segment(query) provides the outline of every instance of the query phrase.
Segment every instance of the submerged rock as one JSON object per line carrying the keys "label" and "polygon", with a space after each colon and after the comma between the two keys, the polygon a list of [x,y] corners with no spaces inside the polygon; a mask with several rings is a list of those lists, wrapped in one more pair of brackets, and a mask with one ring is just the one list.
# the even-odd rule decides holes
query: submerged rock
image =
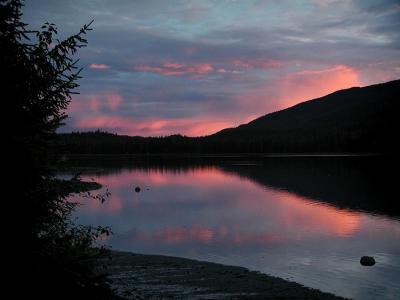
{"label": "submerged rock", "polygon": [[360,260],[360,264],[364,266],[372,266],[376,263],[374,257],[368,256],[362,256]]}

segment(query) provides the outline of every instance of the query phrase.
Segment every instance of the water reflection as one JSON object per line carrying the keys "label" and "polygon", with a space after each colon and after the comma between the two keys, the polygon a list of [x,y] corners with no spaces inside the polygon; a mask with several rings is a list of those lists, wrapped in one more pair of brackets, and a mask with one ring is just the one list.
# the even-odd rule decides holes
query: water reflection
{"label": "water reflection", "polygon": [[[110,225],[116,234],[105,241],[116,249],[139,252],[182,256],[244,266],[282,277],[291,279],[316,288],[359,299],[395,299],[394,295],[400,294],[400,285],[396,279],[400,277],[400,223],[396,218],[397,208],[389,209],[391,198],[382,201],[380,196],[390,192],[380,187],[385,181],[380,173],[378,177],[370,171],[383,165],[382,161],[368,159],[369,172],[365,172],[365,159],[299,158],[236,161],[219,157],[217,161],[183,162],[128,160],[116,167],[112,162],[103,160],[98,163],[86,161],[87,179],[92,178],[111,190],[112,197],[103,204],[89,199],[81,199],[84,203],[77,215],[81,223]],[[378,264],[372,268],[361,267],[358,260],[363,255],[374,255]],[[140,193],[133,192],[136,185],[142,188]]]}

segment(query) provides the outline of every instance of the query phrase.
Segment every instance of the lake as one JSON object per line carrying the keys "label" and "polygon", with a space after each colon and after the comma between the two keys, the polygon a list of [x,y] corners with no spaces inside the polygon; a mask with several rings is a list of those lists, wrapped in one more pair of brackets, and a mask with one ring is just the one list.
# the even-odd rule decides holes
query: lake
{"label": "lake", "polygon": [[[72,198],[82,203],[75,215],[79,224],[110,225],[114,234],[103,242],[114,249],[146,254],[158,254],[184,257],[246,267],[339,295],[356,299],[400,299],[400,217],[396,183],[390,170],[393,166],[390,159],[382,157],[312,156],[266,157],[262,158],[229,156],[193,158],[187,157],[121,157],[93,157],[75,158],[68,161],[69,168],[60,173],[66,177],[74,170],[83,171],[82,179],[95,181],[103,184],[102,194],[107,188],[111,193],[104,203],[78,195]],[[359,260],[362,255],[374,256],[377,263],[372,267],[361,266]],[[140,192],[135,192],[135,187],[140,187]]]}

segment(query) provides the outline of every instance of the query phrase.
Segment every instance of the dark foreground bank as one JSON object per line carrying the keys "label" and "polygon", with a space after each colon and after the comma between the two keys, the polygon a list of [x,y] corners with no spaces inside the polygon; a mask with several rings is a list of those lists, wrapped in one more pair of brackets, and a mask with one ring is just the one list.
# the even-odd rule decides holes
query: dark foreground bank
{"label": "dark foreground bank", "polygon": [[109,275],[113,282],[112,286],[118,295],[126,299],[328,299],[345,299],[340,297],[303,286],[297,283],[270,276],[241,267],[227,266],[219,264],[167,256],[134,254],[126,252],[113,251],[108,268]]}

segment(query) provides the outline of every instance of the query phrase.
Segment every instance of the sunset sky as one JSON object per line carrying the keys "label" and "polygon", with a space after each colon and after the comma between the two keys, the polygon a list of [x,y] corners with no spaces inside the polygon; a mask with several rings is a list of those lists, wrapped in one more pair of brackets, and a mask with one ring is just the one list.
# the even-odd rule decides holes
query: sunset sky
{"label": "sunset sky", "polygon": [[26,0],[23,19],[33,29],[48,21],[58,25],[61,38],[78,31],[80,26],[94,19],[93,29],[88,36],[89,46],[79,52],[80,66],[84,67],[78,95],[74,96],[68,111],[69,117],[61,132],[83,131],[100,129],[120,134],[151,136],[169,135],[178,133],[190,136],[204,135],[247,122],[259,116],[344,88],[374,84],[400,78],[400,0],[187,0],[117,0],[113,1],[101,0]]}

